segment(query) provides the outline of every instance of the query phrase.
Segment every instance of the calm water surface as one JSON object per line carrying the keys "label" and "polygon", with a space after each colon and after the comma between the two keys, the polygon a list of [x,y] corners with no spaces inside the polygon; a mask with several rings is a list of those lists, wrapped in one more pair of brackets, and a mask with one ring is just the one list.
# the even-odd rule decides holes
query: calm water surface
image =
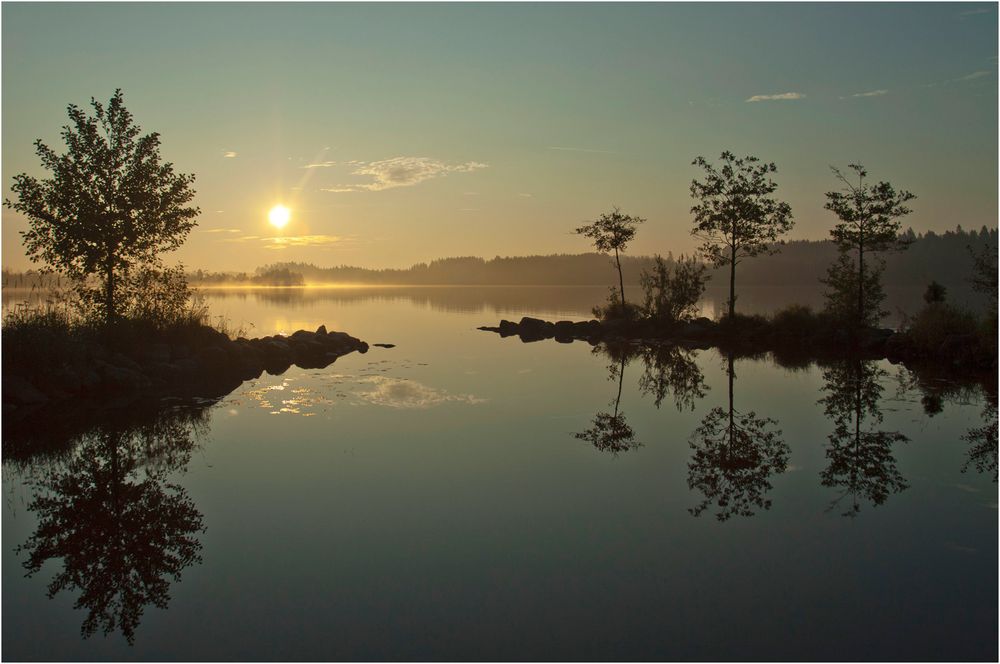
{"label": "calm water surface", "polygon": [[[998,612],[996,396],[978,388],[919,378],[885,362],[844,361],[828,366],[783,366],[770,359],[728,358],[715,351],[629,348],[595,352],[588,344],[503,340],[474,327],[524,315],[583,319],[600,289],[412,289],[366,291],[210,293],[210,309],[254,336],[325,326],[396,347],[345,356],[324,370],[297,369],[249,382],[218,402],[134,404],[77,427],[65,413],[51,415],[50,453],[37,458],[6,454],[3,469],[3,658],[8,660],[665,659],[997,659]],[[5,440],[32,435],[5,425]]]}

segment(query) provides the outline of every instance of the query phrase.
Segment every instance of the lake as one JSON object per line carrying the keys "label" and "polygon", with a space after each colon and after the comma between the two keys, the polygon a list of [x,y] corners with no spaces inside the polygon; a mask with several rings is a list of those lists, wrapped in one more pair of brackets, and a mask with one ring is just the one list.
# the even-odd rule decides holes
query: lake
{"label": "lake", "polygon": [[[826,366],[763,357],[731,359],[714,350],[593,348],[588,343],[524,342],[474,329],[524,315],[582,320],[607,291],[587,288],[411,288],[206,291],[211,314],[252,337],[325,325],[371,342],[396,345],[343,356],[324,370],[292,369],[248,382],[223,399],[130,404],[98,414],[55,411],[45,432],[4,425],[2,655],[7,660],[994,660],[998,657],[997,407],[995,391],[917,375],[889,363],[846,359]],[[9,453],[7,444],[36,436],[44,441],[44,454]],[[739,302],[747,310],[768,310],[773,296],[751,293]],[[702,311],[709,315],[722,304],[709,298]]]}

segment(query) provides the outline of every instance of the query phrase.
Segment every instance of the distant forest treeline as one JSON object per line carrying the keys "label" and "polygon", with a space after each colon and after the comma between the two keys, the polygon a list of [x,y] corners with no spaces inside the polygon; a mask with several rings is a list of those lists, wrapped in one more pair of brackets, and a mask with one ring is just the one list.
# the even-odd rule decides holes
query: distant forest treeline
{"label": "distant forest treeline", "polygon": [[[596,253],[537,256],[481,258],[469,257],[446,258],[417,264],[407,269],[371,269],[348,266],[322,268],[311,264],[292,262],[277,263],[259,268],[253,273],[211,272],[197,270],[188,274],[193,285],[262,285],[293,286],[305,283],[379,284],[384,285],[560,285],[603,286],[617,282],[617,274],[609,257]],[[966,231],[960,227],[942,234],[930,232],[917,235],[910,229],[903,236],[912,242],[907,250],[883,255],[886,262],[884,284],[889,287],[923,285],[935,280],[952,290],[967,291],[972,265],[969,249],[998,251],[998,230],[984,227],[979,231]],[[838,248],[830,241],[807,241],[786,242],[776,254],[746,260],[738,265],[739,285],[744,286],[775,286],[816,284],[836,258]],[[41,277],[35,273],[12,273],[4,270],[3,281],[5,288],[55,285],[57,276]],[[637,285],[642,269],[650,269],[653,259],[647,256],[622,256],[625,284]],[[712,272],[710,287],[725,282],[728,276],[718,269]],[[666,258],[671,262],[675,257],[668,251]]]}

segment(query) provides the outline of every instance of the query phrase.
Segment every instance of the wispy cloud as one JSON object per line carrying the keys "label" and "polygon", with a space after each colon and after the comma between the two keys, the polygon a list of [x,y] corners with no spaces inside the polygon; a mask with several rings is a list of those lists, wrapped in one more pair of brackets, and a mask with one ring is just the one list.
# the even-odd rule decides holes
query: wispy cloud
{"label": "wispy cloud", "polygon": [[[242,235],[227,237],[222,241],[234,243],[255,243],[266,249],[281,250],[296,247],[316,247],[325,248],[338,247],[354,243],[356,238],[352,236],[318,235],[276,236]],[[240,230],[234,229],[225,229],[225,232],[240,234]]]}
{"label": "wispy cloud", "polygon": [[617,154],[616,152],[612,151],[596,149],[573,147],[555,146],[551,146],[546,149],[557,151],[580,152],[585,153],[608,154]]}
{"label": "wispy cloud", "polygon": [[243,232],[239,229],[231,228],[218,228],[214,229],[204,229],[199,232],[210,234],[217,234],[221,233],[230,234],[239,233]]}
{"label": "wispy cloud", "polygon": [[399,187],[412,186],[426,180],[445,176],[450,173],[467,173],[489,167],[484,163],[472,161],[458,164],[450,164],[427,157],[397,157],[389,159],[361,164],[359,168],[353,171],[353,175],[370,177],[374,181],[361,184],[345,184],[320,189],[327,192],[342,193],[364,191],[377,191]]}
{"label": "wispy cloud", "polygon": [[264,248],[271,249],[281,250],[293,247],[330,247],[342,244],[347,239],[339,236],[325,235],[302,235],[300,236],[286,236],[265,238],[261,238]]}
{"label": "wispy cloud", "polygon": [[744,101],[751,103],[765,101],[796,100],[802,99],[806,97],[805,94],[797,92],[787,92],[783,93],[766,95],[754,95]]}
{"label": "wispy cloud", "polygon": [[889,89],[879,89],[870,91],[857,93],[850,95],[847,97],[841,97],[841,99],[848,98],[860,98],[881,96],[885,95],[889,93]]}
{"label": "wispy cloud", "polygon": [[223,151],[221,155],[225,158],[236,158],[238,154],[237,152],[233,151]]}
{"label": "wispy cloud", "polygon": [[517,196],[523,198],[532,198],[534,194],[528,193],[518,193]]}
{"label": "wispy cloud", "polygon": [[335,161],[324,161],[322,162],[306,164],[300,168],[306,169],[321,168],[328,168],[336,165],[338,163]]}
{"label": "wispy cloud", "polygon": [[978,70],[976,71],[952,80],[959,81],[966,81],[973,80],[987,76],[991,76],[992,72],[988,70]]}

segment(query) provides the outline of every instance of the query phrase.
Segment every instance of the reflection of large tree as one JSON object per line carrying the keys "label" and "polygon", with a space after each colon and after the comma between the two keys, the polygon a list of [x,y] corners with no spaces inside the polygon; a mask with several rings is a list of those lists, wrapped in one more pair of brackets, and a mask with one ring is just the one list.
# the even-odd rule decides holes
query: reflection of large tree
{"label": "reflection of large tree", "polygon": [[784,472],[788,464],[789,449],[782,439],[775,420],[758,416],[753,411],[742,413],[734,408],[734,359],[731,353],[727,357],[729,396],[728,410],[717,406],[709,412],[692,435],[689,443],[694,452],[688,464],[688,487],[702,492],[703,500],[689,511],[696,517],[714,505],[716,518],[722,522],[734,516],[753,516],[758,509],[769,509],[772,503],[766,496],[772,486],[770,481],[771,475]]}
{"label": "reflection of large tree", "polygon": [[80,593],[75,605],[88,611],[81,630],[86,638],[101,629],[105,635],[119,629],[131,645],[146,604],[166,609],[171,581],[179,581],[182,569],[200,560],[198,533],[203,532],[202,516],[181,486],[167,482],[170,473],[184,469],[194,446],[193,434],[203,423],[204,412],[179,411],[160,412],[150,419],[128,416],[126,423],[110,416],[107,422],[80,436],[65,463],[47,470],[34,482],[35,494],[28,508],[39,516],[36,532],[17,550],[28,554],[23,564],[29,576],[37,573],[48,560],[62,558],[62,568],[47,587],[50,598],[62,590],[76,590]]}
{"label": "reflection of large tree", "polygon": [[618,384],[617,397],[612,401],[613,413],[602,411],[595,414],[592,426],[583,432],[574,434],[576,438],[590,442],[597,449],[614,455],[642,446],[634,438],[634,432],[625,419],[624,412],[620,411],[620,405],[625,367],[631,359],[630,351],[625,346],[612,346],[595,347],[594,352],[607,354],[611,361],[608,367],[610,380],[617,380]]}
{"label": "reflection of large tree", "polygon": [[830,434],[826,455],[829,463],[820,476],[824,486],[840,489],[840,494],[831,504],[831,509],[846,499],[851,503],[842,514],[855,517],[860,511],[860,498],[866,499],[876,506],[885,502],[889,496],[907,488],[907,484],[898,469],[892,451],[894,444],[909,440],[901,433],[879,430],[883,417],[878,405],[883,388],[880,380],[888,374],[871,360],[849,359],[834,364],[823,371],[825,397],[819,401],[824,405],[826,415],[834,421],[834,431]]}

